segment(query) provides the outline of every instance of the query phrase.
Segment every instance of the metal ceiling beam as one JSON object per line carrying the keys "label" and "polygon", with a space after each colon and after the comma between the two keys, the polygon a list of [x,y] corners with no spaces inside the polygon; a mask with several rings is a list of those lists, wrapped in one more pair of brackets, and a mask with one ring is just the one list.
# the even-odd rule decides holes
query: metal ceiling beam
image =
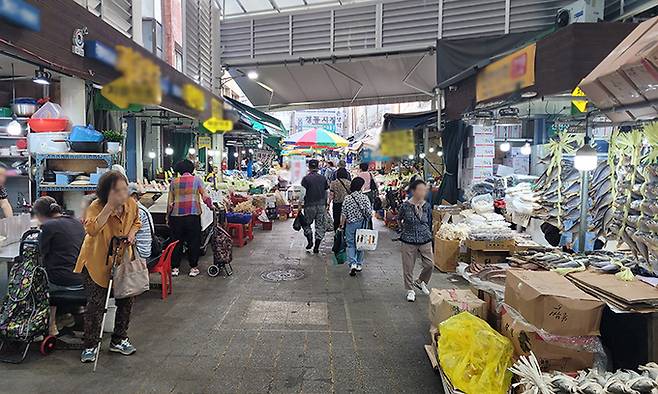
{"label": "metal ceiling beam", "polygon": [[242,4],[240,0],[235,0],[238,5],[242,10],[244,14],[248,14],[248,12],[244,6]]}
{"label": "metal ceiling beam", "polygon": [[280,13],[281,11],[278,6],[275,2],[274,0],[269,0],[269,2],[273,8],[275,10]]}

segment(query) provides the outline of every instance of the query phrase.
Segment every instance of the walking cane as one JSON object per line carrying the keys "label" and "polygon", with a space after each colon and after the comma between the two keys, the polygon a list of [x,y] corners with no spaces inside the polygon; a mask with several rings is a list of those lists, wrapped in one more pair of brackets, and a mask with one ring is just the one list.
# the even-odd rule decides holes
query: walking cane
{"label": "walking cane", "polygon": [[[108,310],[108,306],[111,294],[113,282],[113,279],[116,267],[116,261],[121,243],[127,239],[126,237],[113,237],[111,240],[108,255],[108,260],[112,257],[112,267],[111,267],[107,291],[105,299],[104,311],[100,327],[98,343],[96,349],[96,357],[94,362],[93,371],[94,373],[96,371],[98,360],[100,356],[100,351],[106,318]],[[117,246],[115,248],[115,242]]]}

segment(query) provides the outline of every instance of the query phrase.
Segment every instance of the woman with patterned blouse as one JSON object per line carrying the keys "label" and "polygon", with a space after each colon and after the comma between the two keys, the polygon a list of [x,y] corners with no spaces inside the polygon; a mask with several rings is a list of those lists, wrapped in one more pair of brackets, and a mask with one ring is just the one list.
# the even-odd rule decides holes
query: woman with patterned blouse
{"label": "woman with patterned blouse", "polygon": [[358,229],[366,228],[371,217],[372,210],[370,200],[361,190],[365,182],[363,178],[358,177],[351,181],[350,188],[350,194],[344,197],[342,208],[341,223],[341,227],[345,229],[345,238],[347,246],[346,250],[350,269],[350,276],[355,276],[357,272],[362,272],[364,257],[364,252],[356,250],[356,233]]}

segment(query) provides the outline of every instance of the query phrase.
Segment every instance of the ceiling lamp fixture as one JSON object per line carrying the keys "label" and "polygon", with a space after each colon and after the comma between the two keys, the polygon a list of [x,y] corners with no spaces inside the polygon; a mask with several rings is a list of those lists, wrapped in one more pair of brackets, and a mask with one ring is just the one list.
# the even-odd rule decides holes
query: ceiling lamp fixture
{"label": "ceiling lamp fixture", "polygon": [[532,152],[532,148],[528,140],[526,143],[521,147],[520,151],[522,155],[529,156]]}
{"label": "ceiling lamp fixture", "polygon": [[537,96],[539,94],[535,91],[525,91],[527,92],[523,92],[521,95],[522,98],[533,98]]}
{"label": "ceiling lamp fixture", "polygon": [[188,150],[188,154],[192,155],[196,154],[196,149],[192,147],[191,146]]}
{"label": "ceiling lamp fixture", "polygon": [[508,152],[511,150],[511,146],[510,142],[506,139],[500,144],[499,148],[501,152]]}
{"label": "ceiling lamp fixture", "polygon": [[409,161],[410,160],[414,160],[415,156],[412,154],[408,156]]}
{"label": "ceiling lamp fixture", "polygon": [[164,151],[166,155],[170,156],[173,155],[174,151],[172,147],[168,146],[167,146]]}
{"label": "ceiling lamp fixture", "polygon": [[517,126],[521,126],[521,121],[519,117],[519,109],[512,107],[500,109],[498,113],[499,117],[497,121],[497,125],[505,127]]}
{"label": "ceiling lamp fixture", "polygon": [[155,159],[156,157],[156,153],[152,151],[148,152],[148,157],[151,159]]}
{"label": "ceiling lamp fixture", "polygon": [[35,70],[35,75],[32,81],[37,84],[42,85],[50,85],[52,76],[52,73],[45,71],[42,67],[37,70]]}
{"label": "ceiling lamp fixture", "polygon": [[257,71],[252,70],[247,73],[247,77],[252,80],[254,80],[258,79],[259,75]]}
{"label": "ceiling lamp fixture", "polygon": [[442,149],[440,150],[438,150],[437,155],[440,157],[444,156],[442,155],[444,154]]}
{"label": "ceiling lamp fixture", "polygon": [[429,153],[433,153],[435,151],[434,147],[430,147],[429,149]]}
{"label": "ceiling lamp fixture", "polygon": [[420,153],[419,157],[421,158],[419,159],[425,159],[426,155],[425,157],[425,153]]}
{"label": "ceiling lamp fixture", "polygon": [[22,127],[20,123],[16,120],[16,116],[14,116],[12,120],[9,123],[6,128],[7,132],[7,134],[14,136],[20,135],[22,132]]}
{"label": "ceiling lamp fixture", "polygon": [[584,141],[584,145],[576,151],[574,159],[574,165],[577,170],[582,171],[591,171],[597,168],[597,164],[598,158],[596,150],[590,145],[590,137],[586,136]]}

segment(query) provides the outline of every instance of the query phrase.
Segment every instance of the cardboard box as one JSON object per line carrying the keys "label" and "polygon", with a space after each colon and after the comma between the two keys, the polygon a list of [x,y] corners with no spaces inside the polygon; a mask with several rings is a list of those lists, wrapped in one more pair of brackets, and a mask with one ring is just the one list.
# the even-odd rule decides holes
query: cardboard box
{"label": "cardboard box", "polygon": [[447,319],[464,311],[467,311],[476,316],[485,319],[486,317],[486,306],[485,302],[476,297],[469,289],[440,289],[432,288],[429,297],[430,302],[429,307],[429,318],[433,326],[438,327],[440,323]]}
{"label": "cardboard box", "polygon": [[499,307],[499,303],[495,295],[485,291],[472,288],[475,291],[477,291],[477,297],[485,302],[487,313],[486,320],[493,329],[500,332],[501,322],[501,311]]}
{"label": "cardboard box", "polygon": [[506,279],[505,294],[505,302],[520,313],[529,323],[554,335],[571,336],[599,335],[599,328],[604,304],[598,299],[580,290],[566,278],[554,272],[542,271],[508,270]]}
{"label": "cardboard box", "polygon": [[498,264],[505,263],[508,256],[510,256],[510,252],[506,251],[493,251],[469,250],[469,261],[474,264],[484,265],[489,264]]}
{"label": "cardboard box", "polygon": [[458,265],[460,254],[460,240],[448,240],[437,237],[435,237],[434,248],[434,265],[442,272],[455,272]]}
{"label": "cardboard box", "polygon": [[472,250],[487,251],[511,251],[515,250],[515,240],[491,241],[486,241],[466,240],[465,244],[467,248]]}
{"label": "cardboard box", "polygon": [[[542,370],[546,372],[555,370],[565,372],[573,372],[592,367],[594,362],[595,354],[585,350],[585,345],[582,350],[573,349],[573,343],[593,340],[593,337],[569,337],[541,335],[540,330],[526,321],[515,311],[508,306],[503,304],[502,308],[500,333],[512,341],[514,349],[514,355],[517,359],[520,355],[528,356],[531,351],[535,354]],[[568,343],[572,347],[566,347],[560,343]]]}

